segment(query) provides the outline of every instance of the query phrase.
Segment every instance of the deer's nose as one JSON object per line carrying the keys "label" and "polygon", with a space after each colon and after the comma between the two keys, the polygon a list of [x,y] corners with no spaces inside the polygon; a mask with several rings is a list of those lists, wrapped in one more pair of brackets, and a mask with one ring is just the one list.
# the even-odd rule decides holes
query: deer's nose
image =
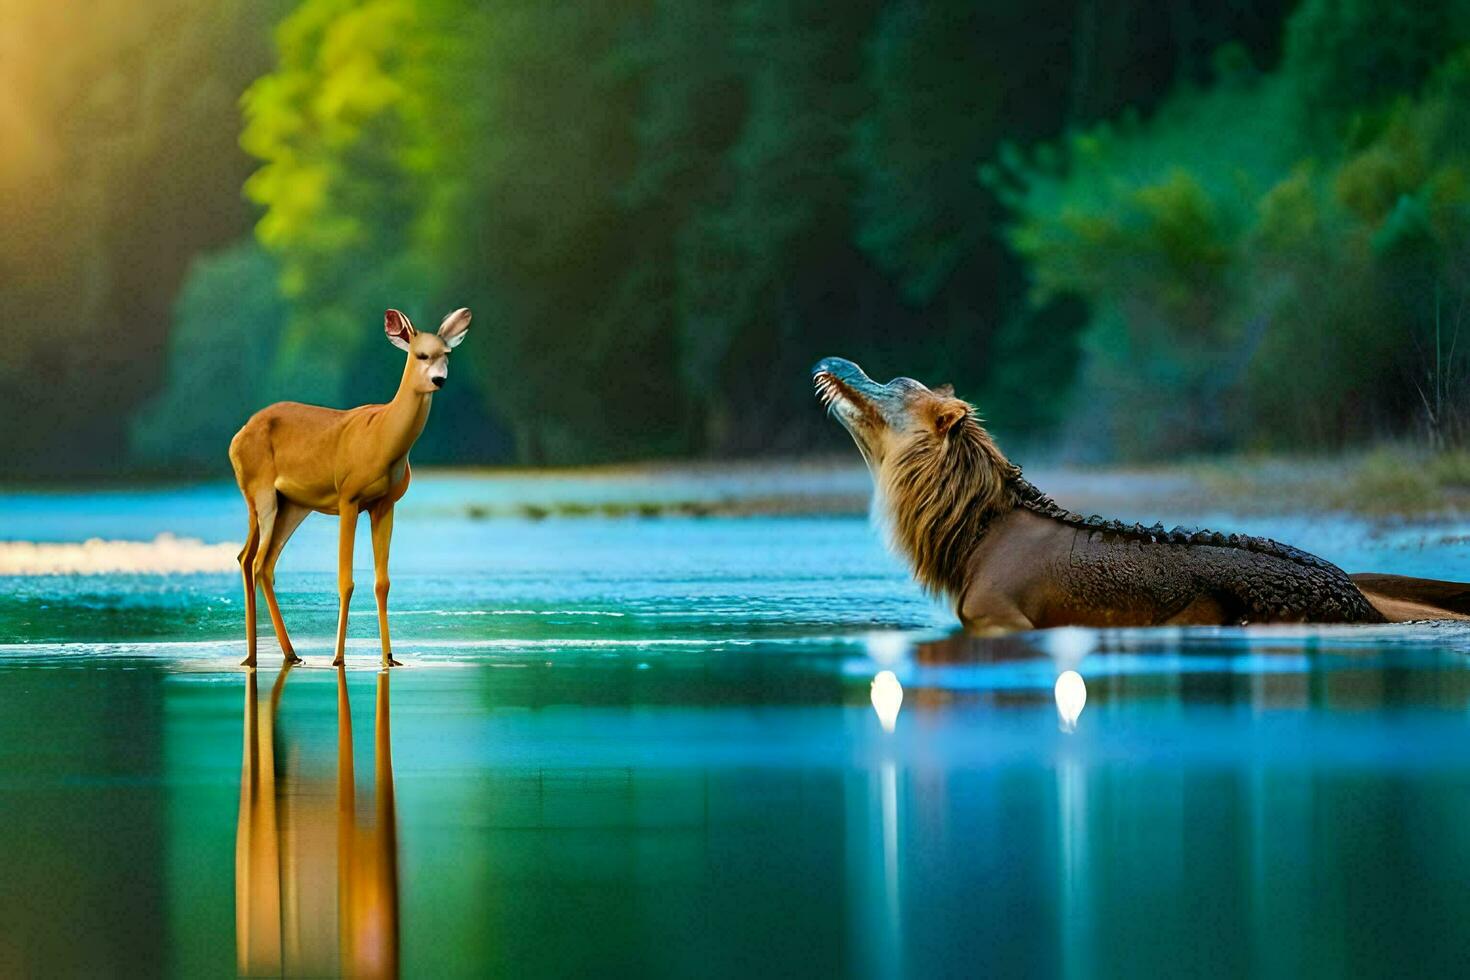
{"label": "deer's nose", "polygon": [[436,376],[429,378],[436,388],[442,388],[446,380],[446,376]]}

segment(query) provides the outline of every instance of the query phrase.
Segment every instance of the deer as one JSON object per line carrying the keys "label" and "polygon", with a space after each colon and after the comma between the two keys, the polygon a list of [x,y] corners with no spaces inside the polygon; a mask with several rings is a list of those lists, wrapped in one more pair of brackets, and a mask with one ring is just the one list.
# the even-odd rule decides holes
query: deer
{"label": "deer", "polygon": [[333,666],[343,666],[349,607],[354,588],[352,565],[355,533],[362,510],[369,514],[375,570],[375,588],[383,668],[402,665],[392,656],[387,609],[389,586],[388,564],[395,504],[406,494],[411,476],[408,454],[427,423],[433,395],[446,384],[449,353],[463,341],[472,317],[465,307],[446,315],[436,333],[417,332],[406,315],[395,309],[385,311],[384,328],[388,340],[407,354],[398,390],[390,402],[340,410],[292,402],[275,403],[254,414],[231,440],[228,454],[248,512],[248,535],[240,556],[245,600],[247,655],[241,666],[255,668],[257,649],[257,585],[264,598],[285,664],[301,664],[285,628],[274,590],[274,569],[283,548],[306,516],[313,512],[339,517],[338,574],[339,609]]}

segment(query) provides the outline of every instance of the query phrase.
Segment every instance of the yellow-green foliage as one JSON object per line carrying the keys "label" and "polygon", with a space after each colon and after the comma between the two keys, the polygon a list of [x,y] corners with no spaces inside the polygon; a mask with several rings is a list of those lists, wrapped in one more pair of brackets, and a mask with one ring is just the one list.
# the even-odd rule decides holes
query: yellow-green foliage
{"label": "yellow-green foliage", "polygon": [[[389,71],[411,42],[415,5],[407,0],[376,0],[361,5],[347,0],[307,0],[277,29],[279,68],[255,82],[242,98],[246,122],[240,145],[263,163],[245,184],[246,194],[265,209],[256,231],[264,245],[288,257],[282,285],[287,295],[297,295],[307,288],[313,255],[330,255],[370,243],[372,215],[347,206],[357,192],[355,167],[365,153],[392,172],[401,173],[402,147],[415,135],[404,128],[414,117],[406,108],[409,92]],[[372,137],[388,128],[374,124],[391,116],[392,140],[376,144]]]}
{"label": "yellow-green foliage", "polygon": [[363,308],[404,304],[403,288],[432,281],[412,250],[413,216],[425,192],[412,163],[412,150],[424,140],[424,106],[401,75],[426,54],[421,27],[425,6],[410,0],[306,0],[281,22],[276,31],[278,69],[256,81],[244,94],[242,148],[263,162],[245,184],[245,193],[263,208],[256,235],[279,261],[281,293],[291,302],[287,325],[273,354],[273,386],[296,392],[299,399],[341,406],[363,396],[352,380],[367,377],[379,391],[391,384],[392,369],[362,321]]}

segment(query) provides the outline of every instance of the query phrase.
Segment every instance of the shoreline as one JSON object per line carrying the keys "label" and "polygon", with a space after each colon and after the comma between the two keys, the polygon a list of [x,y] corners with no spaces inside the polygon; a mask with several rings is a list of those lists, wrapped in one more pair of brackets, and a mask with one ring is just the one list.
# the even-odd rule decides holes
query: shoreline
{"label": "shoreline", "polygon": [[[1470,453],[1430,453],[1386,444],[1370,450],[1327,457],[1227,456],[1163,463],[1086,466],[1041,463],[1025,468],[1026,477],[1069,510],[1132,519],[1175,514],[1320,515],[1343,514],[1377,523],[1454,521],[1470,513]],[[871,480],[862,462],[845,456],[739,460],[656,461],[562,468],[492,467],[419,467],[420,490],[404,503],[416,512],[481,519],[740,517],[783,516],[863,516],[870,510]],[[115,480],[0,484],[0,498],[11,495],[41,496],[86,491],[101,496],[167,490],[232,488],[226,475],[211,479],[155,479],[124,476]]]}
{"label": "shoreline", "polygon": [[[1328,457],[1230,456],[1165,463],[1082,466],[1044,463],[1025,468],[1026,477],[1068,509],[1106,517],[1193,514],[1347,516],[1380,524],[1453,522],[1470,513],[1470,454],[1430,454],[1393,446]],[[470,505],[469,517],[548,517],[861,516],[868,514],[872,490],[870,477],[861,462],[836,457],[783,460],[668,462],[548,470],[434,469],[425,473],[550,490],[543,500],[514,504],[509,511]],[[557,482],[584,482],[598,488],[601,499],[558,500]],[[695,490],[688,494],[650,492],[656,488]]]}

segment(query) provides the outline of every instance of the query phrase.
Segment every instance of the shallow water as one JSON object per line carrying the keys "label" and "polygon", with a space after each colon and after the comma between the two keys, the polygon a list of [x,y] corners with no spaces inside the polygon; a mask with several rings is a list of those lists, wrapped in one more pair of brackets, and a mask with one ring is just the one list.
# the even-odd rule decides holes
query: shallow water
{"label": "shallow water", "polygon": [[[255,675],[235,667],[243,651],[238,574],[15,575],[0,583],[0,975],[158,973],[186,976],[391,970],[414,976],[505,974],[906,975],[1356,974],[1462,972],[1470,934],[1470,629],[1443,625],[1328,629],[1060,631],[982,643],[953,635],[950,613],[923,597],[857,517],[473,520],[451,502],[475,493],[511,508],[539,485],[421,478],[397,520],[392,601],[395,646],[408,669],[378,674],[369,546],[361,536],[348,671],[326,668],[335,614],[335,525],[313,517],[293,541],[277,573],[285,618],[308,665],[282,676],[267,625]],[[163,531],[213,542],[239,540],[243,519],[233,487],[10,495],[0,513],[0,541],[150,540]],[[1276,535],[1351,567],[1470,580],[1470,565],[1456,525],[1377,527],[1346,520],[1127,514]],[[628,488],[563,481],[567,497],[594,503]],[[645,499],[685,499],[691,490],[646,477]]]}

